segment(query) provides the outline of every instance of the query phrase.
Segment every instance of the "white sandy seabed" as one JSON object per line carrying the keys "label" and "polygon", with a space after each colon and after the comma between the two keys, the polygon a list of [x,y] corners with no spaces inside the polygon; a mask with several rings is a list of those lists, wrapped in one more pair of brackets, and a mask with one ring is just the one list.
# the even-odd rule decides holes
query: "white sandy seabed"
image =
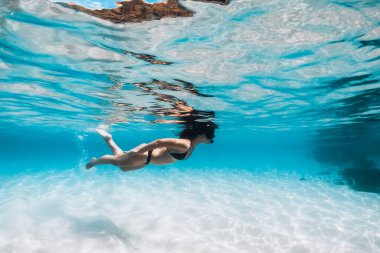
{"label": "white sandy seabed", "polygon": [[356,192],[345,186],[339,186],[326,181],[309,178],[301,181],[299,175],[276,170],[258,171],[199,169],[146,169],[129,173],[104,168],[91,171],[73,170],[29,174],[3,178],[0,182],[0,253],[49,252],[59,253],[102,252],[186,253],[273,252],[332,252],[336,253],[365,252],[380,252],[380,196],[376,194]]}

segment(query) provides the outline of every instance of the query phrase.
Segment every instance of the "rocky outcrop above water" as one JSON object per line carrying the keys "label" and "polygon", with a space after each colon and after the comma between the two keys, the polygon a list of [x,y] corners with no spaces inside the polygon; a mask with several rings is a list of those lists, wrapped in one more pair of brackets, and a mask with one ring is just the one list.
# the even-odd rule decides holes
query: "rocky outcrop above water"
{"label": "rocky outcrop above water", "polygon": [[[178,2],[178,0],[167,0],[166,4],[165,2],[150,4],[146,3],[142,0],[128,0],[130,1],[117,2],[117,8],[111,9],[92,10],[76,4],[60,3],[63,6],[82,12],[87,13],[93,16],[103,19],[108,20],[114,23],[129,23],[146,21],[151,20],[157,20],[162,18],[171,17],[189,17],[193,16],[193,11],[187,9]],[[230,0],[201,0],[199,1],[206,2],[222,4],[228,4]]]}

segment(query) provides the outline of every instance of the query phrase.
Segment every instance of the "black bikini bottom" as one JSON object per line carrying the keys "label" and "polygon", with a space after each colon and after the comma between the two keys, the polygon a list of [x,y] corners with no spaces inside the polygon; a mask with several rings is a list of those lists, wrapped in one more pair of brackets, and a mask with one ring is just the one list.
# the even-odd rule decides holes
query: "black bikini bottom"
{"label": "black bikini bottom", "polygon": [[149,150],[148,153],[147,159],[145,164],[149,164],[151,160],[152,156],[152,154],[153,150]]}

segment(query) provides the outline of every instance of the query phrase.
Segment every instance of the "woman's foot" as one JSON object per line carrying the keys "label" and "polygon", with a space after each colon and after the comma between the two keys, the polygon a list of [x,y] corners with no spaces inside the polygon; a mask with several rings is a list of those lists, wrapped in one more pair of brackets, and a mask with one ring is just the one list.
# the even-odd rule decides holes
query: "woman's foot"
{"label": "woman's foot", "polygon": [[90,162],[86,164],[86,169],[90,169],[95,166],[95,161],[98,160],[94,157],[95,158],[92,158]]}
{"label": "woman's foot", "polygon": [[105,131],[106,130],[100,129],[96,129],[95,131],[106,141],[110,140],[111,138],[112,140],[112,135]]}

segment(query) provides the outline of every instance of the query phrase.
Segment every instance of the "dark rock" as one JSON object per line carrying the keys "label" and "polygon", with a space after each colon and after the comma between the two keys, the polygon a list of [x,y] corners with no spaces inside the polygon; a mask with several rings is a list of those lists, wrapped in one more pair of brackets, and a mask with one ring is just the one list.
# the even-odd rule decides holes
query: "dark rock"
{"label": "dark rock", "polygon": [[346,184],[342,181],[340,180],[336,180],[333,182],[337,185],[344,185]]}
{"label": "dark rock", "polygon": [[[93,16],[103,19],[108,20],[114,23],[129,23],[146,21],[153,20],[158,20],[162,18],[171,17],[193,17],[194,12],[186,8],[179,3],[178,0],[167,0],[166,4],[165,2],[150,4],[146,3],[142,0],[128,0],[130,1],[116,2],[118,7],[111,9],[92,10],[76,4],[60,3],[63,6],[82,12],[87,13]],[[228,4],[230,0],[198,0],[204,2],[216,3],[224,5]]]}
{"label": "dark rock", "polygon": [[129,1],[117,2],[118,7],[113,9],[108,9],[94,10],[88,9],[79,5],[74,4],[60,3],[61,5],[78,11],[87,13],[93,16],[103,19],[108,20],[114,23],[141,22],[148,20],[155,20],[167,17],[189,17],[193,16],[193,11],[186,9],[183,5],[179,4],[177,0],[168,0],[167,3],[160,3],[148,4],[141,0],[131,0]]}
{"label": "dark rock", "polygon": [[340,172],[340,173],[346,182],[347,185],[354,190],[375,193],[380,193],[380,170],[376,169],[360,168],[353,168],[349,169],[346,169]]}

